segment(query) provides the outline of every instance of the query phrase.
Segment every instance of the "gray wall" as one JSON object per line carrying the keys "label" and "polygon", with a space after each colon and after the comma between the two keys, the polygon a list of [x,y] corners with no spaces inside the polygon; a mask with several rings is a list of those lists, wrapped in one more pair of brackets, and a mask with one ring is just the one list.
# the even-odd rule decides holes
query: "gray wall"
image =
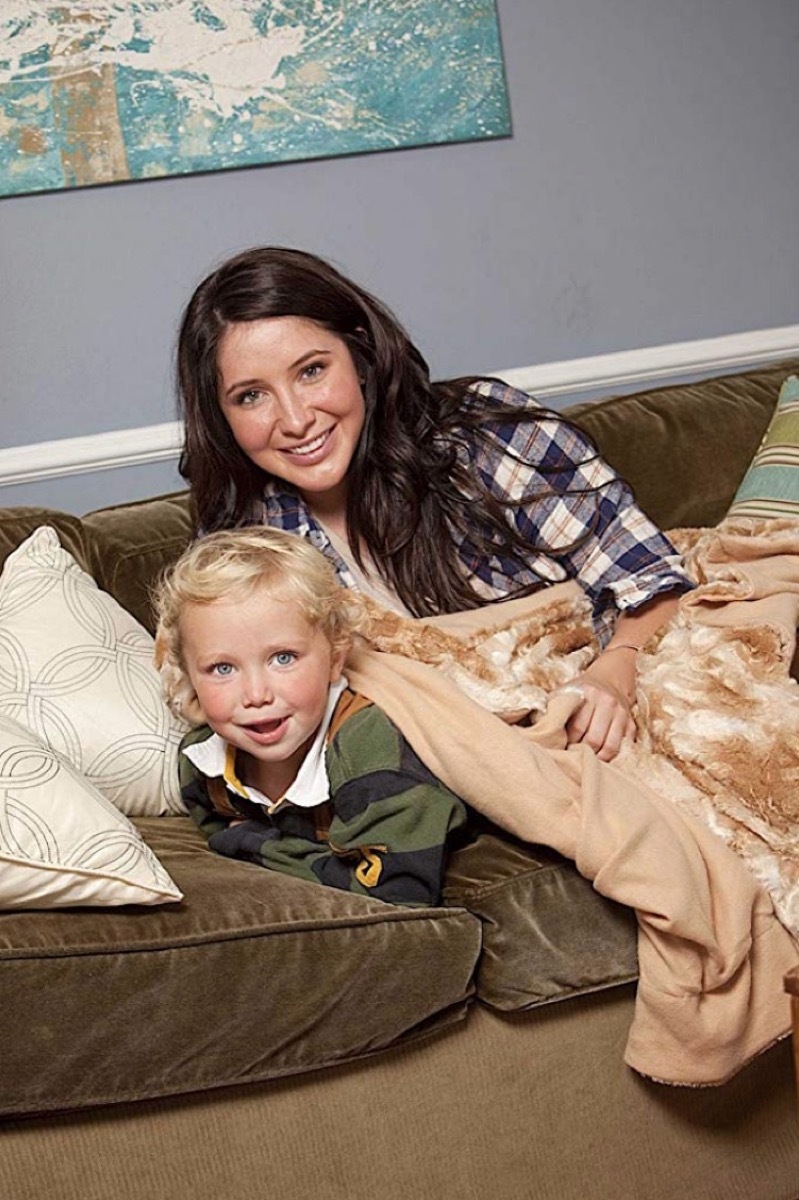
{"label": "gray wall", "polygon": [[[324,254],[385,299],[408,325],[439,376],[501,368],[795,323],[799,318],[799,2],[793,0],[498,0],[513,122],[512,138],[0,200],[2,362],[0,416],[4,446],[170,421],[175,415],[171,378],[175,333],[180,312],[195,284],[219,261],[244,247],[265,242],[296,245]],[[0,490],[0,503],[50,503],[77,511],[179,485],[175,471],[167,464]]]}

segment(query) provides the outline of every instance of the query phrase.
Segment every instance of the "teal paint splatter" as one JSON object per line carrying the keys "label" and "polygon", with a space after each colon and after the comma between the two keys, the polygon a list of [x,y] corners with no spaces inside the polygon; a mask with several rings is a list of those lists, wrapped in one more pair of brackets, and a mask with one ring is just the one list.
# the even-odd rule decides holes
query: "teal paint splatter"
{"label": "teal paint splatter", "polygon": [[[256,8],[245,0],[227,0],[218,13],[219,0],[197,0],[178,14],[185,23],[188,13],[205,37],[229,38],[234,15],[247,12],[252,28],[252,43],[301,26],[307,36],[298,52],[284,55],[278,66],[279,85],[266,82],[244,91],[236,105],[216,104],[213,84],[200,76],[204,56],[172,73],[155,71],[147,60],[159,50],[158,42],[148,35],[148,14],[168,12],[170,5],[133,0],[120,6],[134,19],[133,30],[120,45],[114,72],[115,99],[131,180],[405,147],[508,136],[510,117],[495,4],[490,0],[363,0],[359,3],[265,3]],[[0,146],[0,195],[64,187],[52,107],[37,91],[37,103],[20,104],[25,88],[47,89],[48,47],[43,44],[28,59],[45,69],[37,84],[14,80],[0,84],[0,113],[13,136]],[[42,152],[22,155],[12,133],[24,129],[27,146],[35,145],[37,130]],[[102,59],[102,38],[96,38],[94,53]],[[65,10],[53,3],[52,15]]]}

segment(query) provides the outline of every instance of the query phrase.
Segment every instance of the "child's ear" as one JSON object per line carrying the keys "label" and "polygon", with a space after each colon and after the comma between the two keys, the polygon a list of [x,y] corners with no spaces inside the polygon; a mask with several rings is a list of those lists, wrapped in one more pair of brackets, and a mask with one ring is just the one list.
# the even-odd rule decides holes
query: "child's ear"
{"label": "child's ear", "polygon": [[330,683],[334,684],[338,682],[342,675],[345,661],[349,647],[348,644],[333,650],[331,658],[330,675]]}
{"label": "child's ear", "polygon": [[207,723],[206,719],[195,693],[190,694],[192,695],[180,700],[180,715],[184,717],[191,724],[195,726],[203,725]]}

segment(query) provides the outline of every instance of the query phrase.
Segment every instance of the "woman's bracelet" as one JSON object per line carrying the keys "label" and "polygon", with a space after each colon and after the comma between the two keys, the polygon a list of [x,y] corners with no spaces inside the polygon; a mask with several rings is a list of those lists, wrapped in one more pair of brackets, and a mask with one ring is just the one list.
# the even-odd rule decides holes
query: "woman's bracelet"
{"label": "woman's bracelet", "polygon": [[637,653],[640,651],[641,647],[631,643],[623,643],[619,642],[612,645],[607,646],[602,653],[605,653],[620,649],[626,649],[631,650]]}

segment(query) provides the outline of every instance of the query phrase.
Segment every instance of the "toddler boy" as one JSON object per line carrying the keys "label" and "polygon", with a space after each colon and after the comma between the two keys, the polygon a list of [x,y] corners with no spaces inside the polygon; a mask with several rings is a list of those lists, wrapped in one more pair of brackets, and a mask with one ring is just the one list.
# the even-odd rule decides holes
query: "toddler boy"
{"label": "toddler boy", "polygon": [[181,786],[184,803],[215,851],[316,882],[402,905],[434,905],[439,903],[448,834],[465,822],[464,803],[431,774],[383,711],[348,688],[342,669],[352,634],[347,595],[324,556],[303,539],[265,526],[212,533],[190,547],[162,581],[156,599],[159,618],[155,655],[169,706],[197,727],[181,742]]}

